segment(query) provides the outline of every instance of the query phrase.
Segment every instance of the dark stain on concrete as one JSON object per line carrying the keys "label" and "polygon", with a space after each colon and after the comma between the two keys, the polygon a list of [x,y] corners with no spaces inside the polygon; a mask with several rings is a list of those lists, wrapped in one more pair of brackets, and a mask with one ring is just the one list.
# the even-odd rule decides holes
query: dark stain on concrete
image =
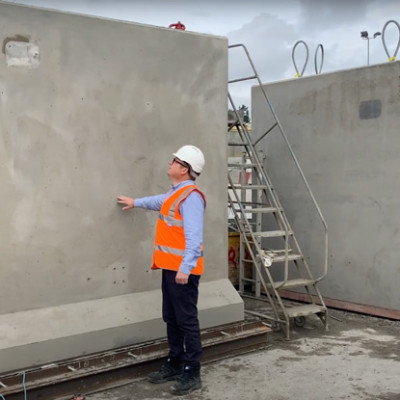
{"label": "dark stain on concrete", "polygon": [[18,35],[16,35],[12,37],[6,37],[3,41],[2,49],[2,53],[5,54],[5,48],[7,43],[11,41],[14,41],[28,43],[30,42],[30,38],[26,36],[17,34]]}
{"label": "dark stain on concrete", "polygon": [[302,361],[307,357],[296,357],[282,356],[284,357],[279,357],[279,359],[277,360],[279,363],[282,362],[297,362]]}
{"label": "dark stain on concrete", "polygon": [[387,393],[378,395],[377,397],[366,399],[369,400],[400,400],[400,393],[395,393],[389,392]]}

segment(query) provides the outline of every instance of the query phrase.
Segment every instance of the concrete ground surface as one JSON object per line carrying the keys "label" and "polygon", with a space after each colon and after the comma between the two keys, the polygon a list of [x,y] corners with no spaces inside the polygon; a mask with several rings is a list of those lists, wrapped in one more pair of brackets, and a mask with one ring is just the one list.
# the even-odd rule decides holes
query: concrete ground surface
{"label": "concrete ground surface", "polygon": [[[325,331],[318,317],[308,317],[303,328],[292,327],[290,341],[286,341],[282,332],[272,332],[264,349],[206,364],[202,368],[203,389],[178,397],[182,399],[205,400],[287,400],[291,399],[304,400],[346,399],[369,400],[400,400],[400,321],[394,321],[330,309],[328,318],[329,330]],[[169,393],[171,382],[159,385],[154,385],[145,380],[139,380],[125,386],[85,396],[87,400],[154,400],[179,398]]]}

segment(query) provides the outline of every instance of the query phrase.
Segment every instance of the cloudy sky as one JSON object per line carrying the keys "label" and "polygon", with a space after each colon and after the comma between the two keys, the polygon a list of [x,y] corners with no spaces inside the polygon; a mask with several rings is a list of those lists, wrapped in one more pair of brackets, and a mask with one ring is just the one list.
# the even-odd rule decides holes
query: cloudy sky
{"label": "cloudy sky", "polygon": [[[245,44],[249,50],[262,81],[269,82],[293,78],[296,72],[292,62],[292,48],[299,39],[305,41],[309,45],[310,55],[304,76],[315,74],[314,65],[314,55],[319,42],[323,45],[325,53],[322,73],[363,66],[367,65],[367,49],[368,41],[360,37],[360,31],[368,31],[371,38],[375,32],[381,32],[385,23],[390,20],[400,21],[400,0],[198,0],[15,0],[11,2],[63,10],[166,27],[170,24],[179,21],[184,22],[188,31],[227,36],[230,44],[241,43]],[[388,59],[383,46],[381,36],[370,40],[370,64],[386,63]],[[238,54],[232,54],[230,58],[230,76],[235,78],[247,74],[247,65],[240,59]],[[391,23],[386,30],[385,37],[390,53],[394,53],[400,34],[395,24]],[[243,103],[249,103],[249,84],[234,87],[237,101]],[[305,48],[299,45],[294,56],[301,71],[305,58]]]}

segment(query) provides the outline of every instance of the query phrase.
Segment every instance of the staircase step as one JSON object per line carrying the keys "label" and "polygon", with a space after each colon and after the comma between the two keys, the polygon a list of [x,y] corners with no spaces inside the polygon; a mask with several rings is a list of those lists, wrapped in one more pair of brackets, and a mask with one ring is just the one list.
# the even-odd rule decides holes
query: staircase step
{"label": "staircase step", "polygon": [[[286,231],[282,230],[278,230],[274,231],[267,231],[257,232],[253,232],[253,235],[257,237],[275,237],[286,236]],[[294,235],[292,231],[288,231],[289,236],[290,235]]]}
{"label": "staircase step", "polygon": [[288,313],[289,318],[294,318],[302,316],[307,316],[319,313],[325,313],[327,309],[323,306],[315,304],[306,304],[308,305],[304,305],[287,308],[286,309],[287,315]]}
{"label": "staircase step", "polygon": [[[238,190],[242,189],[253,190],[264,190],[262,189],[268,190],[268,186],[266,185],[252,185],[250,184],[246,185],[242,185],[238,184],[233,186],[229,185],[228,184],[228,189],[234,189]],[[272,186],[271,189],[272,191]]]}
{"label": "staircase step", "polygon": [[256,282],[256,280],[252,278],[248,278],[244,277],[240,279],[243,281],[248,282]]}
{"label": "staircase step", "polygon": [[[295,279],[293,280],[288,280],[285,285],[284,288],[293,287],[306,286],[310,285],[314,283],[315,282],[311,280],[301,279]],[[288,258],[289,261],[298,260],[303,258],[303,254],[290,254],[289,253]],[[285,260],[285,256],[283,255],[281,256],[274,256],[272,259],[272,263],[280,262],[284,262]],[[281,285],[283,281],[273,283],[275,288]],[[244,262],[252,262],[252,260],[250,259],[243,259]],[[266,286],[271,287],[271,284]]]}
{"label": "staircase step", "polygon": [[[300,260],[304,258],[305,257],[301,254],[288,254],[288,260],[291,261]],[[284,262],[286,258],[284,253],[283,255],[275,256],[273,258],[273,262]]]}
{"label": "staircase step", "polygon": [[[274,254],[275,252],[275,257],[273,258],[281,257],[276,254],[279,253],[283,254],[286,251],[284,250],[271,250]],[[291,248],[289,248],[288,251],[289,257],[292,253],[293,249]],[[250,239],[249,237],[248,239]]]}
{"label": "staircase step", "polygon": [[[259,208],[245,208],[244,211],[246,213],[270,213],[277,212],[280,210],[276,207],[263,207]],[[239,209],[236,211],[240,212],[241,210]]]}
{"label": "staircase step", "polygon": [[292,279],[288,280],[283,284],[284,281],[277,281],[272,284],[267,284],[267,287],[271,288],[272,287],[282,289],[292,288],[309,286],[314,284],[315,282],[314,280],[310,279],[296,278],[298,279]]}
{"label": "staircase step", "polygon": [[228,167],[232,168],[236,167],[241,169],[246,168],[250,168],[257,167],[257,164],[253,163],[228,163]]}
{"label": "staircase step", "polygon": [[253,260],[251,259],[243,259],[243,262],[253,263]]}
{"label": "staircase step", "polygon": [[239,202],[234,199],[233,199],[230,201],[234,204],[239,204],[239,203],[243,205],[243,206],[260,207],[271,207],[269,206],[271,205],[260,202],[246,201],[239,201]]}
{"label": "staircase step", "polygon": [[228,146],[235,147],[235,146],[240,147],[250,146],[249,145],[248,143],[240,142],[242,143],[234,142],[228,142]]}

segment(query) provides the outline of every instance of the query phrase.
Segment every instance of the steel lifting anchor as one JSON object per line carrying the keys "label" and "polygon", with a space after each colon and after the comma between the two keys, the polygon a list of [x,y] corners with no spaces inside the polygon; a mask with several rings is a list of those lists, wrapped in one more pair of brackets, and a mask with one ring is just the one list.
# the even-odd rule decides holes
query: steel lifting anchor
{"label": "steel lifting anchor", "polygon": [[[295,77],[302,77],[308,63],[309,57],[309,48],[306,42],[302,40],[298,40],[293,47],[292,52],[292,59],[294,67],[296,71],[296,73]],[[314,56],[314,62],[315,72],[316,74],[320,74],[322,70],[324,59],[324,49],[322,44],[318,44]],[[303,67],[300,73],[295,58],[295,53],[296,49],[301,43],[305,48],[306,52],[306,56]],[[318,67],[318,56],[319,50],[321,52],[320,63]]]}
{"label": "steel lifting anchor", "polygon": [[[308,46],[305,41],[300,40],[298,41],[297,41],[293,47],[292,52],[292,59],[294,67],[296,71],[296,73],[295,77],[302,77],[307,65],[309,57],[309,50]],[[295,53],[296,49],[301,43],[305,48],[306,52],[306,56],[302,70],[300,73],[297,64],[295,60]]]}
{"label": "steel lifting anchor", "polygon": [[[323,65],[324,59],[324,48],[322,44],[318,44],[314,56],[314,64],[315,72],[317,75],[321,73]],[[321,53],[321,56],[319,68],[318,67],[317,61],[318,57],[318,53],[319,49]]]}
{"label": "steel lifting anchor", "polygon": [[[389,62],[392,62],[396,60],[396,57],[400,47],[400,26],[398,22],[394,20],[390,20],[385,23],[385,24],[382,30],[382,43],[385,51],[388,57]],[[386,39],[385,35],[387,26],[392,23],[397,26],[399,35],[398,41],[393,56],[390,56],[389,52],[387,48]]]}

